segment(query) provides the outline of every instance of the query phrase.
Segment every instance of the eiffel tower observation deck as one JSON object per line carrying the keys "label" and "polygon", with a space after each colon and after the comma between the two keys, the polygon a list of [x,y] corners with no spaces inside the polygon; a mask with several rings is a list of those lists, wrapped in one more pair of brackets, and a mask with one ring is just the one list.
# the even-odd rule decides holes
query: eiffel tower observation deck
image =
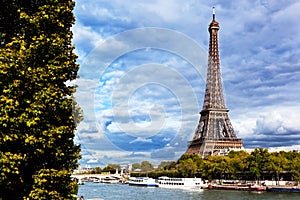
{"label": "eiffel tower observation deck", "polygon": [[207,75],[206,86],[204,101],[202,110],[199,115],[201,115],[198,126],[193,137],[192,141],[189,142],[186,154],[200,154],[201,156],[216,155],[226,155],[230,150],[243,148],[243,143],[241,139],[237,138],[228,115],[229,110],[228,110],[225,105],[220,66],[220,62],[218,44],[218,39],[219,23],[215,19],[215,10],[213,7],[213,19],[209,26],[208,30],[210,34],[209,50]]}

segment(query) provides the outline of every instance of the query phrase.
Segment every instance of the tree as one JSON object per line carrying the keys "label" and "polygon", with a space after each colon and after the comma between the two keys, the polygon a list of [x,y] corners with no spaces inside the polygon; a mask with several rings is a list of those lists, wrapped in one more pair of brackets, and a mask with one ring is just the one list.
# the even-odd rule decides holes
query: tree
{"label": "tree", "polygon": [[0,40],[1,38],[0,46],[1,48],[5,46],[8,42],[11,42],[12,38],[18,35],[20,31],[18,31],[21,27],[19,14],[17,12],[19,8],[18,9],[18,5],[15,1],[3,0],[1,1],[0,24]]}
{"label": "tree", "polygon": [[203,168],[203,174],[204,176],[209,178],[210,179],[214,178],[223,179],[223,175],[230,172],[230,167],[229,160],[230,158],[226,156],[209,156],[204,159]]}
{"label": "tree", "polygon": [[133,163],[132,165],[132,169],[133,171],[137,169],[141,169],[141,164],[139,163]]}
{"label": "tree", "polygon": [[141,164],[141,170],[144,172],[148,172],[152,170],[153,168],[152,164],[148,161],[142,161]]}
{"label": "tree", "polygon": [[249,157],[249,168],[251,173],[255,175],[258,180],[260,179],[262,172],[267,170],[270,162],[269,157],[270,155],[267,149],[260,148],[256,148],[251,154]]}
{"label": "tree", "polygon": [[183,154],[178,161],[179,164],[182,160],[185,160],[192,159],[192,160],[196,165],[198,169],[201,165],[203,161],[203,160],[200,156],[199,154]]}
{"label": "tree", "polygon": [[295,157],[295,158],[292,160],[293,164],[291,168],[292,173],[293,175],[293,179],[298,182],[300,182],[300,153],[296,152],[292,152]]}
{"label": "tree", "polygon": [[78,111],[74,103],[73,93],[75,92],[75,87],[67,83],[77,78],[78,65],[76,63],[76,56],[73,52],[74,48],[71,44],[72,34],[70,29],[75,20],[73,13],[74,2],[70,0],[26,0],[22,1],[14,0],[2,0],[0,10],[0,123],[0,199],[23,199],[29,197],[33,199],[72,199],[74,184],[69,176],[76,167],[80,154],[80,146],[74,144],[74,134],[79,118],[74,118],[73,111]]}
{"label": "tree", "polygon": [[295,167],[292,169],[293,177],[295,181],[300,182],[300,158],[297,158]]}
{"label": "tree", "polygon": [[187,158],[189,159],[184,159],[180,160],[178,170],[182,177],[191,178],[191,177],[195,177],[195,174],[197,170],[197,164],[191,159],[193,158]]}
{"label": "tree", "polygon": [[103,172],[115,173],[116,171],[117,170],[110,165],[107,166],[102,169],[102,173]]}
{"label": "tree", "polygon": [[174,161],[161,161],[160,165],[159,166],[160,169],[165,169],[169,168],[170,164],[171,166]]}
{"label": "tree", "polygon": [[104,167],[102,171],[105,172],[116,173],[117,169],[120,173],[121,167],[119,164],[109,164],[105,167]]}
{"label": "tree", "polygon": [[288,161],[287,159],[283,157],[281,153],[273,152],[275,153],[271,153],[269,159],[270,160],[269,164],[268,171],[274,172],[275,173],[275,177],[274,177],[276,181],[276,184],[278,184],[279,178],[279,173],[284,170],[285,166],[286,164],[287,166]]}
{"label": "tree", "polygon": [[176,170],[176,164],[178,164],[174,161],[170,161],[170,163],[163,168],[166,170]]}
{"label": "tree", "polygon": [[100,167],[96,167],[92,170],[91,171],[90,173],[93,174],[101,174],[102,171]]}
{"label": "tree", "polygon": [[230,151],[228,155],[229,159],[230,157],[229,163],[230,167],[229,167],[232,174],[232,178],[234,178],[234,179],[238,178],[238,174],[243,172],[248,171],[249,167],[248,159],[249,155],[246,151]]}
{"label": "tree", "polygon": [[201,168],[203,160],[198,154],[183,154],[178,161],[178,167],[177,165],[178,171],[183,177],[195,177],[196,174]]}

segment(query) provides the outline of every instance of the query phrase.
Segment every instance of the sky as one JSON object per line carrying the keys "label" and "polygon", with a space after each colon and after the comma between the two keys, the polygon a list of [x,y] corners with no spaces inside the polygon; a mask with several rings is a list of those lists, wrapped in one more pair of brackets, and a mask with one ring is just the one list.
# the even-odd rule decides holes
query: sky
{"label": "sky", "polygon": [[188,142],[192,139],[198,124],[202,107],[205,88],[209,36],[208,27],[212,19],[212,6],[216,7],[216,21],[220,23],[219,38],[219,45],[222,75],[226,106],[230,110],[229,116],[237,137],[243,139],[245,149],[259,147],[275,149],[300,150],[300,20],[300,2],[293,0],[245,0],[241,1],[205,0],[138,0],[127,1],[117,0],[75,0],[76,4],[74,11],[77,23],[72,27],[73,35],[73,42],[80,66],[79,74],[80,78],[76,80],[77,90],[75,97],[84,114],[84,119],[77,128],[75,142],[82,145],[82,158],[80,162],[82,166],[105,166],[110,163],[116,163],[124,165],[146,160],[156,164],[166,160],[176,160],[186,151]]}

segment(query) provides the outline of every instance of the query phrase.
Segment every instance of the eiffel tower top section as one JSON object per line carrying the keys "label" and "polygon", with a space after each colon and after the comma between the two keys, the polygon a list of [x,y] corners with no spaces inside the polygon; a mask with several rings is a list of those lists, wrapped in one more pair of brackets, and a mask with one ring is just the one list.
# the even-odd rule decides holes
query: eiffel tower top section
{"label": "eiffel tower top section", "polygon": [[222,80],[221,76],[220,63],[218,44],[218,36],[219,24],[215,19],[215,10],[213,7],[213,17],[212,21],[209,26],[208,30],[210,34],[209,52],[208,63],[207,75],[206,86],[204,101],[202,111],[220,109],[222,110],[226,109],[223,91]]}

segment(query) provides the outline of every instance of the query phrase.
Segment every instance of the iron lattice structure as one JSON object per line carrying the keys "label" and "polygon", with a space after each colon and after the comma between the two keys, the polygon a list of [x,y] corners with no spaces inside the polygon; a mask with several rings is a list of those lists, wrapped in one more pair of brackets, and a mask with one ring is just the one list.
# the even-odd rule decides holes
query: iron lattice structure
{"label": "iron lattice structure", "polygon": [[220,64],[218,44],[218,37],[219,23],[215,21],[215,14],[213,11],[213,19],[209,26],[208,30],[210,34],[208,64],[206,86],[204,101],[202,110],[200,113],[201,117],[200,118],[199,123],[193,138],[188,145],[187,154],[200,154],[201,156],[214,155],[226,155],[230,149],[241,149],[243,146],[242,140],[237,138],[228,115],[229,110],[226,108],[225,104],[223,88],[220,68]]}

